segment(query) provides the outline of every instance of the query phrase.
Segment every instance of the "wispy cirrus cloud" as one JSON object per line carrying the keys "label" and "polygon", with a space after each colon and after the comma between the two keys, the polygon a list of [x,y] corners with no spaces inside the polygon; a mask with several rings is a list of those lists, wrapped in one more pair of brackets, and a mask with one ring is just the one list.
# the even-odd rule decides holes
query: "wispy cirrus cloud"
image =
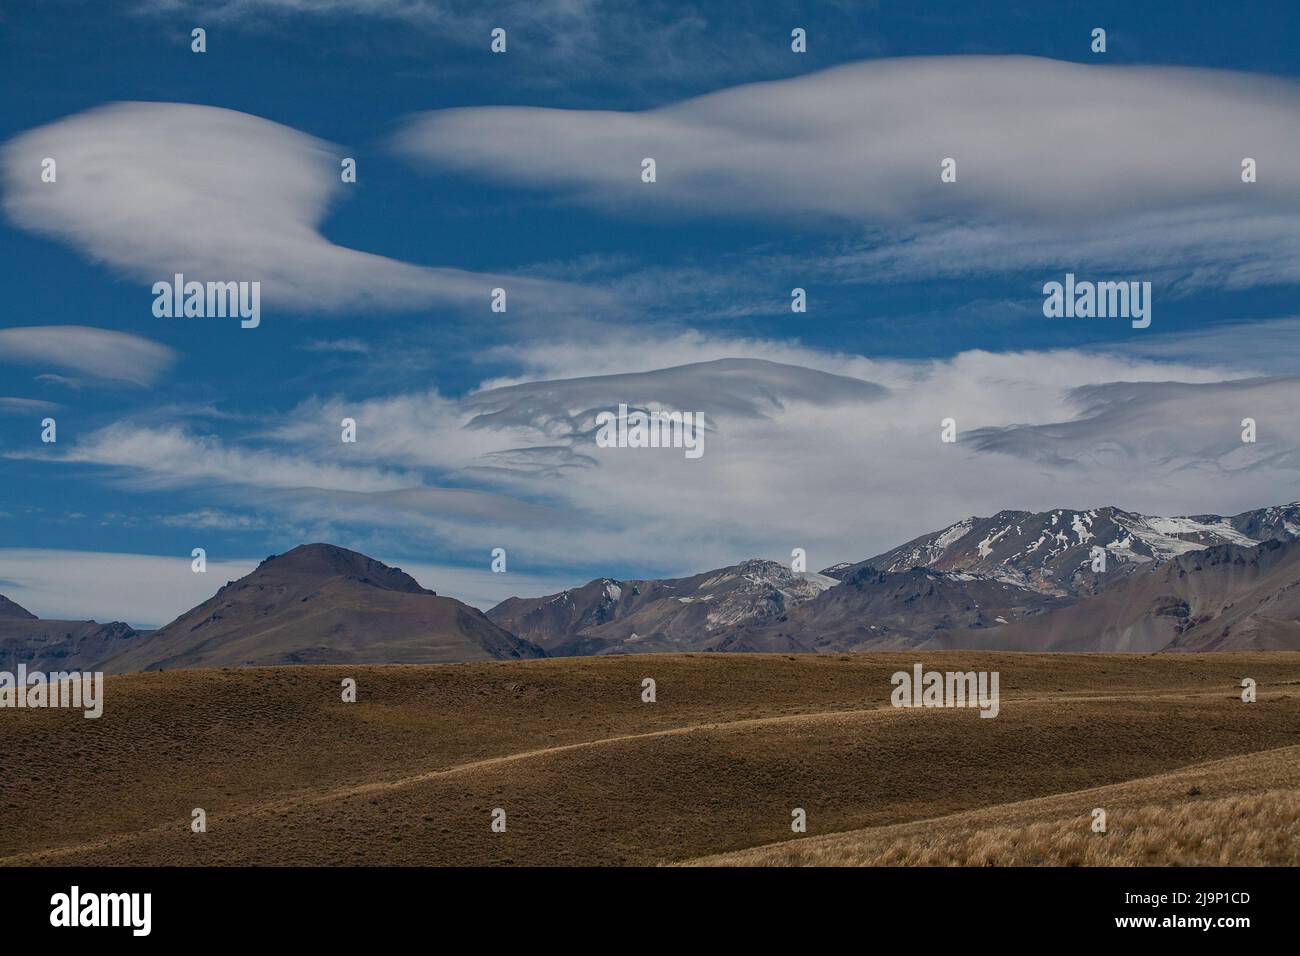
{"label": "wispy cirrus cloud", "polygon": [[324,340],[310,340],[299,346],[303,350],[312,352],[366,355],[370,353],[371,347],[368,343],[356,338]]}
{"label": "wispy cirrus cloud", "polygon": [[[559,342],[528,352],[529,380],[494,381],[459,399],[424,390],[364,399],[337,396],[301,402],[275,428],[213,444],[155,427],[95,434],[55,461],[108,466],[137,489],[186,487],[197,503],[238,513],[250,507],[337,540],[373,535],[372,549],[410,553],[431,547],[475,561],[500,545],[520,570],[631,567],[642,573],[679,573],[753,556],[788,559],[791,548],[804,547],[816,565],[858,559],[965,516],[1000,510],[1112,504],[1149,513],[1235,512],[1298,495],[1300,427],[1288,411],[1300,398],[1300,381],[1259,377],[1237,362],[1183,362],[1086,351],[966,352],[944,360],[879,360],[775,342],[690,334],[656,341],[653,348],[612,335],[608,341]],[[704,412],[707,428],[703,458],[688,461],[678,449],[600,449],[592,434],[594,412],[624,403]],[[1251,447],[1240,442],[1240,418],[1258,418],[1260,441]],[[358,444],[341,445],[337,425],[343,416],[358,421]],[[940,442],[940,421],[957,419],[957,444]]]}
{"label": "wispy cirrus cloud", "polygon": [[412,479],[394,470],[376,467],[368,463],[352,465],[338,460],[316,460],[275,449],[230,445],[216,436],[196,434],[178,425],[151,427],[124,422],[96,430],[63,451],[8,453],[11,458],[48,460],[118,469],[125,479],[141,487],[168,488],[203,485],[241,485],[271,489],[307,489],[376,491],[395,490],[411,485]]}
{"label": "wispy cirrus cloud", "polygon": [[[386,37],[372,28],[387,25],[463,49],[487,49],[493,28],[507,29],[510,50],[520,55],[510,66],[533,87],[566,87],[566,96],[581,95],[584,82],[597,73],[622,86],[637,86],[658,97],[664,89],[740,75],[781,75],[793,72],[802,64],[789,51],[787,31],[773,31],[771,6],[761,0],[732,0],[723,6],[690,0],[505,0],[487,5],[479,0],[139,0],[133,9],[140,15],[164,17],[183,15],[206,22],[255,31],[282,29],[284,25],[346,20],[371,27],[362,35],[378,45]],[[841,30],[838,46],[865,53],[880,48],[875,32],[863,29],[850,15],[855,9],[829,6],[818,17],[828,31]],[[859,0],[857,13],[869,12],[878,2]],[[439,71],[456,70],[456,63],[444,63]],[[391,57],[396,54],[391,45],[384,50]]]}
{"label": "wispy cirrus cloud", "polygon": [[1247,377],[1295,374],[1296,356],[1300,354],[1300,317],[1293,316],[1254,322],[1233,322],[1171,334],[1142,336],[1103,346],[1106,352],[1113,354],[1121,351],[1129,356],[1187,365],[1205,366],[1211,365],[1240,370]]}
{"label": "wispy cirrus cloud", "polygon": [[41,414],[56,411],[61,407],[56,403],[40,400],[17,397],[0,397],[0,414],[19,415]]}

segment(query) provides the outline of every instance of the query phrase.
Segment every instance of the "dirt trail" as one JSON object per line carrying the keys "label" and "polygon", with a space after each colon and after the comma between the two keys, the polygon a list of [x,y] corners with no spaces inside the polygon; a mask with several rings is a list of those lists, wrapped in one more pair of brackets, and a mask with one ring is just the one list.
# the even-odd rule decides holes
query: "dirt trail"
{"label": "dirt trail", "polygon": [[[390,792],[437,779],[554,755],[632,742],[719,730],[731,730],[845,718],[876,717],[899,719],[910,713],[911,709],[881,705],[870,708],[826,711],[726,721],[712,721],[652,731],[619,735],[490,757],[426,771],[394,779],[339,787],[313,794],[300,795],[252,805],[208,818],[209,824],[257,818],[360,796]],[[141,830],[120,833],[80,843],[0,857],[0,865],[37,865],[85,852],[102,850],[188,827],[189,820],[178,820]],[[1042,694],[1030,696],[1002,696],[1001,707],[1022,703],[1108,702],[1171,696],[1206,697],[1224,696],[1226,689],[1206,691],[1201,686],[1142,690],[1124,694]],[[1259,697],[1288,697],[1297,695],[1289,691],[1276,691]]]}

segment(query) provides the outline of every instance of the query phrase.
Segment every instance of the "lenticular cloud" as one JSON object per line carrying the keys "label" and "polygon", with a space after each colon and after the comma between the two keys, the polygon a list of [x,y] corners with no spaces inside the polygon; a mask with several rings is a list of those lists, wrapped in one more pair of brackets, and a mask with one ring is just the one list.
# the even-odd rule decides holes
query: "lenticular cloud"
{"label": "lenticular cloud", "polygon": [[[641,113],[495,106],[432,111],[413,118],[398,138],[398,147],[416,160],[536,186],[557,187],[594,201],[672,201],[710,211],[823,213],[873,222],[979,213],[1061,220],[1208,203],[1267,200],[1300,209],[1297,175],[1287,158],[1300,151],[1300,84],[1249,74],[1182,68],[1077,64],[1023,56],[950,56],[863,61],[781,81],[741,85]],[[1243,192],[1240,174],[1242,156],[1251,156],[1267,174]],[[644,157],[656,158],[658,177],[653,189],[642,188],[639,164]],[[940,161],[956,159],[957,183],[940,184]]]}
{"label": "lenticular cloud", "polygon": [[[580,294],[564,284],[413,265],[333,244],[317,230],[329,207],[344,189],[339,170],[345,151],[288,127],[238,111],[189,104],[132,102],[114,104],[75,115],[24,133],[7,144],[0,155],[5,212],[18,226],[62,240],[139,281],[149,283],[183,273],[203,280],[260,281],[268,302],[305,310],[413,308],[432,303],[486,306],[493,286],[508,286],[525,303],[556,307]],[[42,182],[42,161],[56,160],[57,181]]]}
{"label": "lenticular cloud", "polygon": [[[779,81],[747,84],[642,112],[474,106],[413,116],[396,139],[397,149],[418,163],[564,194],[576,201],[614,211],[659,216],[799,217],[878,228],[891,262],[922,237],[929,271],[953,273],[998,252],[997,267],[1041,259],[1040,243],[1068,229],[1062,261],[1074,261],[1079,250],[1107,251],[1124,224],[1142,224],[1149,235],[1112,256],[1127,264],[1204,248],[1207,269],[1220,257],[1236,263],[1247,250],[1258,280],[1294,276],[1295,233],[1300,227],[1300,175],[1289,158],[1300,152],[1300,83],[1260,75],[1188,68],[1082,64],[1019,56],[948,56],[865,61]],[[655,158],[658,179],[648,186],[638,175],[643,158]],[[1248,157],[1257,163],[1257,182],[1242,183],[1242,162]],[[956,182],[940,182],[943,160],[955,160]]]}

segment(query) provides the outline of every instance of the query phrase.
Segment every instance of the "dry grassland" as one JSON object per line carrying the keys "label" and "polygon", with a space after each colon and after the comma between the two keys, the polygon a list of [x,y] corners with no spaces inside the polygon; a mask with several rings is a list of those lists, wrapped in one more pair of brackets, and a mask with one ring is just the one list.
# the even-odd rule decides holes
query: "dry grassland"
{"label": "dry grassland", "polygon": [[[0,862],[11,864],[663,864],[737,852],[726,863],[1069,863],[1286,862],[1262,845],[1294,833],[1296,748],[1300,748],[1300,654],[1130,655],[947,654],[784,655],[678,655],[464,664],[178,671],[109,678],[103,719],[86,720],[74,712],[0,711]],[[905,710],[889,707],[890,674],[917,661],[938,670],[999,670],[1002,714],[989,721],[973,710]],[[1215,761],[1238,767],[1188,799],[1180,772],[1210,774]],[[1108,835],[1091,835],[1087,812],[1100,804],[1111,814]],[[1243,705],[1237,684],[1244,675],[1259,681],[1260,701]],[[789,832],[793,807],[807,810],[808,837]],[[188,826],[195,806],[208,811],[208,833],[194,834]],[[340,701],[342,678],[358,679],[358,703]],[[657,680],[658,702],[641,703],[641,679]],[[507,810],[507,833],[490,832],[490,812]],[[1109,787],[1106,804],[1086,791]]]}

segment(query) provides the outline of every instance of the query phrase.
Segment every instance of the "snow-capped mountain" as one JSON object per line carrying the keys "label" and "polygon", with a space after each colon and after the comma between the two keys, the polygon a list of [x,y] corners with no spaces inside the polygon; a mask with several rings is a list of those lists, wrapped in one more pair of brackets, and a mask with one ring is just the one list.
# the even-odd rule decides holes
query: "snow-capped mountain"
{"label": "snow-capped mountain", "polygon": [[[1180,517],[1147,516],[1110,507],[1079,511],[1062,508],[1047,512],[1003,511],[989,518],[971,517],[859,563],[838,564],[822,573],[842,580],[864,566],[893,573],[917,567],[972,574],[1056,596],[1073,596],[1094,593],[1149,565],[1159,565],[1181,554],[1225,544],[1253,546],[1264,541],[1300,538],[1300,502],[1226,517],[1211,515]],[[1107,570],[1098,574],[1092,571],[1093,548],[1105,549]]]}
{"label": "snow-capped mountain", "polygon": [[520,637],[538,644],[554,655],[695,649],[707,645],[710,636],[736,624],[777,618],[840,582],[816,573],[798,572],[773,561],[749,560],[740,564],[684,578],[637,580],[596,579],[581,587],[538,598],[510,598],[487,612],[489,619]]}
{"label": "snow-capped mountain", "polygon": [[[1276,612],[1291,606],[1275,594],[1288,594],[1286,578],[1300,561],[1277,562],[1273,543],[1300,541],[1300,502],[1236,515],[1149,516],[1110,507],[1087,510],[1005,511],[988,518],[969,518],[867,560],[831,567],[819,574],[798,574],[775,562],[753,561],[687,578],[627,581],[605,578],[545,598],[510,599],[487,613],[495,623],[557,656],[662,651],[834,651],[944,646],[1031,649],[1159,650],[1176,638],[1221,646],[1285,646],[1300,639],[1300,623]],[[1197,622],[1228,620],[1236,599],[1231,636],[1201,636]],[[1093,548],[1106,552],[1105,570],[1093,571]],[[1264,588],[1265,597],[1232,593],[1238,588]],[[1259,567],[1271,568],[1266,581],[1255,572]]]}
{"label": "snow-capped mountain", "polygon": [[[407,574],[355,552],[327,544],[304,545],[268,560],[159,631],[136,632],[124,624],[43,621],[0,595],[0,658],[14,666],[101,669],[112,673],[159,668],[324,662],[429,662],[677,651],[842,651],[963,648],[998,650],[1139,651],[1300,649],[1300,502],[1229,516],[1152,517],[1109,507],[1090,510],[1005,511],[988,518],[969,518],[868,560],[809,573],[759,559],[682,578],[623,580],[606,577],[547,597],[507,599],[486,614],[425,589]],[[1092,571],[1093,548],[1106,553],[1105,570]]]}

